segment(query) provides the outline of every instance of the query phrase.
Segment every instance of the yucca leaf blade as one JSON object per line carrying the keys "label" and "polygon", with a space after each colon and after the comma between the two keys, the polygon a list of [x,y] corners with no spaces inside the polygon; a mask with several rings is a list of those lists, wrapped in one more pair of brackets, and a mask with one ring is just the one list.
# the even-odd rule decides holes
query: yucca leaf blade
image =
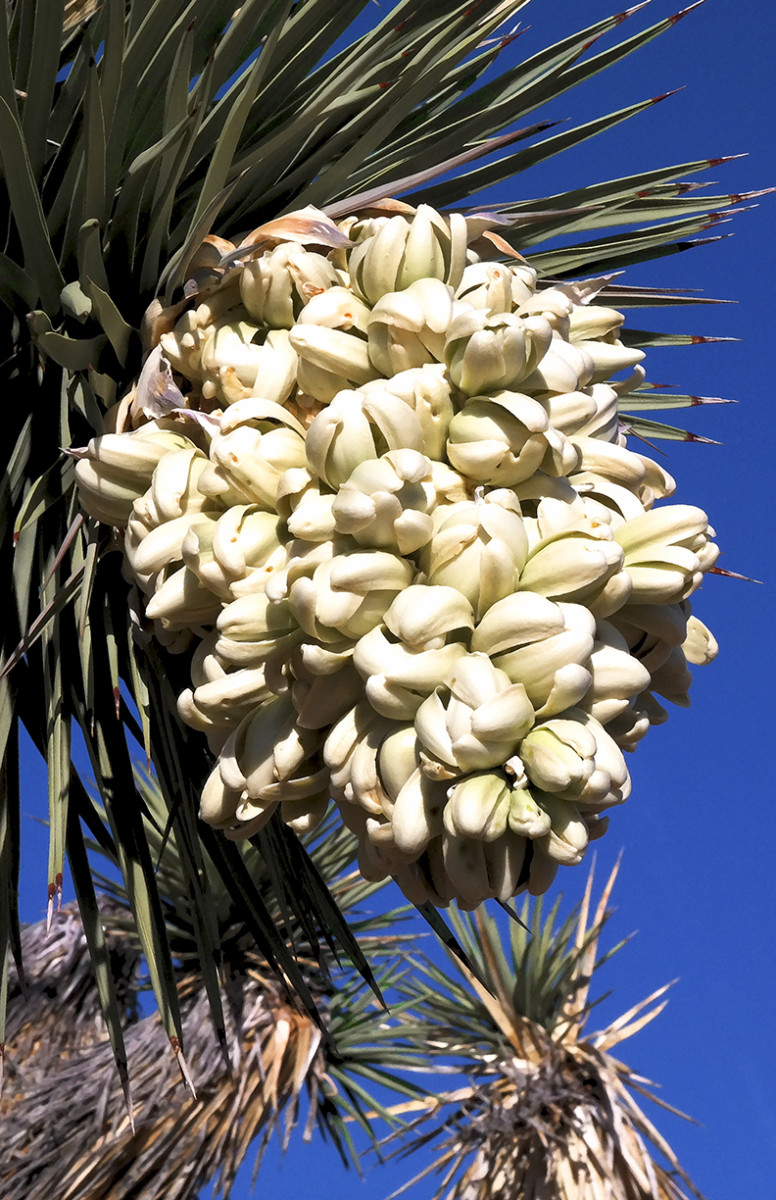
{"label": "yucca leaf blade", "polygon": [[58,297],[64,282],[57,260],[52,250],[44,212],[19,121],[5,100],[0,96],[0,159],[17,230],[22,244],[25,270],[35,279],[41,298],[48,309],[56,313],[59,305]]}
{"label": "yucca leaf blade", "polygon": [[68,824],[68,859],[77,901],[104,1020],[130,1119],[132,1112],[131,1086],[127,1056],[123,1033],[122,1017],[116,994],[116,989],[90,865],[78,816],[71,808]]}

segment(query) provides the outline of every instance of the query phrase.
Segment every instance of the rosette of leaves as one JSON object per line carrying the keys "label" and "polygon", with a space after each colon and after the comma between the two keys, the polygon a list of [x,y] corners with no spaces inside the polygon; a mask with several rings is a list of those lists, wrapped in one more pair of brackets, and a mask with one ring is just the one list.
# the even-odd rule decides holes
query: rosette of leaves
{"label": "rosette of leaves", "polygon": [[426,964],[422,976],[406,981],[401,990],[411,1000],[414,1021],[422,1014],[431,1061],[445,1072],[464,1055],[467,1078],[463,1086],[428,1099],[396,1105],[397,1113],[419,1113],[409,1127],[386,1140],[394,1155],[412,1160],[420,1153],[427,1164],[392,1196],[423,1180],[432,1200],[574,1200],[581,1195],[594,1200],[704,1200],[642,1104],[644,1098],[675,1114],[686,1116],[657,1095],[651,1084],[622,1061],[620,1047],[662,1012],[667,988],[663,986],[594,1032],[588,1028],[598,971],[625,943],[600,952],[600,938],[612,911],[608,907],[617,872],[616,866],[594,905],[592,871],[580,904],[566,917],[559,915],[560,898],[545,912],[540,899],[505,931],[485,911],[451,916],[454,929],[477,971],[477,979],[456,959],[452,970]]}

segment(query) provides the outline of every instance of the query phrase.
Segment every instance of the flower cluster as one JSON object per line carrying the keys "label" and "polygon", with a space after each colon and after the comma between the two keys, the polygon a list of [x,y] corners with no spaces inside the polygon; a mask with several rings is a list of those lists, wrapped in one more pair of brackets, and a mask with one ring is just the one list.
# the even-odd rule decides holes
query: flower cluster
{"label": "flower cluster", "polygon": [[631,783],[623,755],[667,715],[658,697],[686,705],[690,664],[707,663],[717,651],[712,636],[690,612],[689,599],[716,558],[706,515],[696,507],[655,503],[673,494],[674,482],[657,463],[626,447],[616,403],[643,354],[620,341],[621,313],[595,303],[596,289],[579,284],[537,288],[536,274],[523,260],[494,261],[483,254],[482,221],[397,204],[337,223],[301,213],[256,249],[210,243],[212,269],[196,300],[160,316],[141,380],[120,409],[118,431],[93,440],[77,465],[82,504],[95,517],[123,528],[126,563],[157,637],[176,650],[196,639],[190,686],[178,699],[182,720],[205,733],[218,760],[202,794],[201,817],[231,837],[250,837],[276,812],[298,832],[316,826],[332,796],[359,842],[361,871],[371,880],[393,875],[411,900],[473,907],[485,899],[546,890],[559,864],[576,864],[607,824],[602,812],[628,798]]}

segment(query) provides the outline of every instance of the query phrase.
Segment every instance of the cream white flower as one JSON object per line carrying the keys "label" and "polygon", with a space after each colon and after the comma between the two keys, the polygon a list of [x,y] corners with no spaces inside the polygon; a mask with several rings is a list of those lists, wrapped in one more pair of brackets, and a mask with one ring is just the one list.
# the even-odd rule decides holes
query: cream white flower
{"label": "cream white flower", "polygon": [[458,658],[445,685],[437,687],[418,708],[414,720],[424,772],[431,778],[453,778],[458,775],[500,766],[512,757],[520,740],[533,725],[534,711],[522,684],[512,684],[506,674],[494,667],[487,655],[475,652]]}
{"label": "cream white flower", "polygon": [[386,294],[375,304],[368,322],[368,337],[369,357],[376,370],[388,377],[401,372],[444,360],[446,335],[453,315],[453,290],[437,278],[424,278],[416,281],[404,290]]}
{"label": "cream white flower", "polygon": [[490,315],[485,311],[460,302],[447,331],[445,358],[451,381],[470,396],[484,395],[502,389],[512,389],[529,377],[550,348],[553,329],[543,317],[521,318],[513,314],[497,313]]}
{"label": "cream white flower", "polygon": [[386,391],[378,396],[355,390],[340,391],[330,405],[316,416],[307,431],[306,446],[307,460],[311,469],[331,487],[341,487],[363,460],[379,458],[387,450],[413,449],[423,453],[423,438],[420,423],[416,415],[404,401]]}
{"label": "cream white flower", "polygon": [[495,489],[485,496],[451,505],[440,505],[433,514],[433,535],[420,556],[419,561],[429,583],[455,587],[469,600],[478,620],[494,602],[514,592],[528,554],[527,536],[518,501],[510,489]]}
{"label": "cream white flower", "polygon": [[396,549],[403,555],[411,555],[428,541],[433,531],[431,514],[437,499],[432,464],[427,457],[412,449],[400,449],[388,452],[379,459],[365,461],[359,464],[340,488],[331,506],[334,526],[338,532],[351,535],[360,545]]}
{"label": "cream white flower", "polygon": [[375,629],[396,595],[409,585],[414,575],[413,565],[400,556],[381,550],[359,550],[346,555],[339,555],[317,565],[311,575],[301,575],[291,583],[288,592],[289,608],[301,628],[312,637],[325,641],[337,641],[344,637],[354,640]]}
{"label": "cream white flower", "polygon": [[452,214],[446,219],[429,206],[420,205],[410,219],[398,215],[374,223],[367,236],[360,240],[349,256],[351,284],[356,293],[373,304],[388,293],[406,289],[419,279],[433,278],[457,288],[461,280],[466,260],[467,238],[466,221],[458,214]]}
{"label": "cream white flower", "polygon": [[472,635],[471,648],[488,654],[498,668],[504,671],[513,682],[522,684],[539,717],[546,717],[556,714],[579,702],[589,689],[592,679],[587,664],[594,645],[595,621],[588,609],[578,604],[555,603],[531,592],[519,592],[495,603],[482,618]]}
{"label": "cream white flower", "polygon": [[500,391],[489,397],[473,397],[451,420],[448,431],[447,456],[454,468],[477,483],[501,487],[518,484],[530,477],[541,468],[556,474],[562,473],[564,465],[571,467],[578,461],[573,450],[565,457],[567,442],[563,435],[551,429],[547,415],[540,404],[528,396],[515,392]]}
{"label": "cream white flower", "polygon": [[298,420],[277,404],[259,399],[246,399],[231,406],[221,419],[220,428],[213,438],[210,449],[212,471],[199,481],[201,488],[218,497],[238,495],[242,498],[231,503],[258,503],[269,512],[274,511],[278,482],[282,473],[292,467],[302,467],[306,464],[304,428]]}
{"label": "cream white flower", "polygon": [[268,326],[272,329],[289,329],[294,325],[300,311],[317,292],[339,284],[339,277],[333,265],[322,255],[310,252],[293,243],[282,243],[258,258],[247,261],[239,275],[240,296],[250,317],[259,324]]}

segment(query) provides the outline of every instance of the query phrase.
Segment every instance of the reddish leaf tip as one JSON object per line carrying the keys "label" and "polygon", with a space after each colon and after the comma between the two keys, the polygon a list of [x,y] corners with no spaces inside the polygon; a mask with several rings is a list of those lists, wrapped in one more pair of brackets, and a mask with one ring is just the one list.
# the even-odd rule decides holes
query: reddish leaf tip
{"label": "reddish leaf tip", "polygon": [[695,2],[684,9],[672,15],[668,20],[671,25],[675,25],[677,23],[692,11],[703,3],[705,0],[695,0]]}
{"label": "reddish leaf tip", "polygon": [[730,578],[763,585],[763,581],[752,578],[736,572],[730,571],[716,566],[710,567],[708,573]]}
{"label": "reddish leaf tip", "polygon": [[642,0],[642,2],[633,6],[628,9],[621,12],[613,18],[617,26],[622,23],[622,22],[649,4],[652,0]]}
{"label": "reddish leaf tip", "polygon": [[652,103],[658,103],[676,94],[684,89],[684,85],[683,87],[676,88],[656,96],[652,98]]}
{"label": "reddish leaf tip", "polygon": [[707,164],[712,167],[718,166],[734,160],[748,156],[746,152],[742,154],[732,155],[706,159]]}
{"label": "reddish leaf tip", "polygon": [[685,433],[684,441],[690,443],[697,443],[711,445],[723,445],[720,441],[696,434],[689,431]]}

